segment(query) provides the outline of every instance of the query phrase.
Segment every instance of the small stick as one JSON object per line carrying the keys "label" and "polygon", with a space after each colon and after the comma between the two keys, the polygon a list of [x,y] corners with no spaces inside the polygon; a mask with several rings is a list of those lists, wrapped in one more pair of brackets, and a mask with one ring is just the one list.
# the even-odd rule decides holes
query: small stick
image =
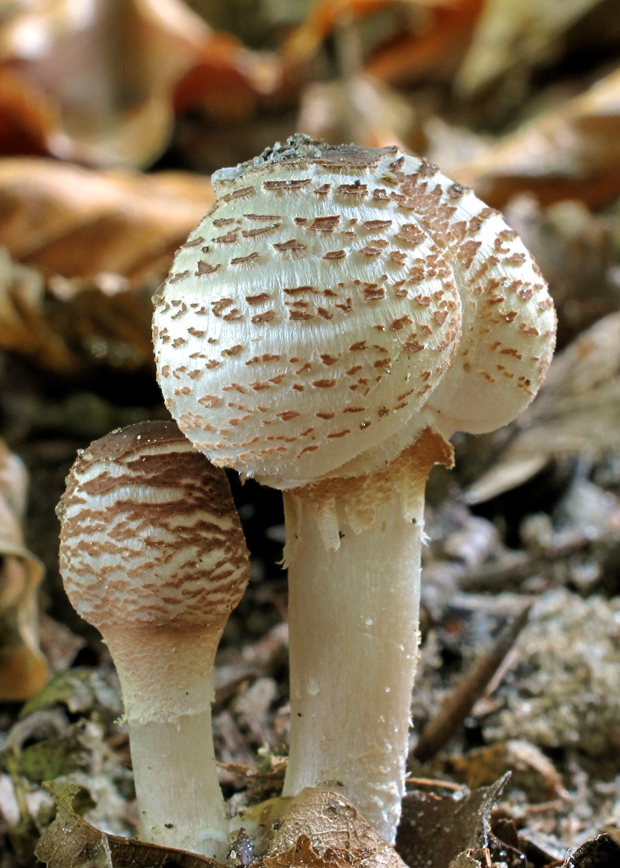
{"label": "small stick", "polygon": [[456,687],[447,698],[434,718],[428,723],[412,753],[413,757],[420,762],[425,762],[431,759],[444,747],[460,728],[476,702],[483,694],[500,665],[526,623],[532,604],[528,603],[513,620],[503,627],[489,651],[481,657],[472,670]]}

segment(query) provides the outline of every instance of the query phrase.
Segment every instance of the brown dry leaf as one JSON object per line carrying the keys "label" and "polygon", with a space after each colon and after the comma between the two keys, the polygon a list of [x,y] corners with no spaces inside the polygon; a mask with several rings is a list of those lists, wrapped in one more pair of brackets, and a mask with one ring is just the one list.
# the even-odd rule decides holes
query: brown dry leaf
{"label": "brown dry leaf", "polygon": [[447,756],[434,761],[434,767],[458,781],[462,781],[472,788],[489,785],[507,772],[511,772],[511,788],[522,790],[526,795],[529,802],[535,804],[565,797],[566,792],[563,786],[561,776],[552,763],[536,745],[526,741],[514,739],[501,743],[491,744],[464,754],[456,754]]}
{"label": "brown dry leaf", "polygon": [[0,701],[24,701],[34,695],[45,685],[48,675],[47,664],[38,646],[37,589],[43,575],[42,565],[24,546],[20,524],[22,519],[27,481],[25,468],[0,440],[0,554],[1,558],[0,579]]}
{"label": "brown dry leaf", "polygon": [[74,372],[99,366],[110,366],[125,370],[138,370],[152,367],[150,294],[168,272],[174,251],[206,211],[214,197],[209,179],[180,173],[164,173],[148,176],[121,170],[98,172],[47,160],[8,159],[0,161],[0,317],[0,346],[26,356],[42,367],[57,371]]}
{"label": "brown dry leaf", "polygon": [[562,868],[616,868],[620,859],[620,844],[606,833],[588,841],[567,856]]}
{"label": "brown dry leaf", "polygon": [[[208,105],[215,92],[218,115],[227,110],[237,117],[240,104],[249,105],[259,92],[272,84],[272,78],[265,79],[265,68],[233,38],[215,33],[180,0],[103,0],[77,5],[69,0],[48,0],[35,4],[22,2],[0,31],[0,101],[0,145],[13,153],[41,153],[42,148],[55,156],[95,165],[149,165],[165,147],[172,127],[176,89],[182,83],[181,103],[187,104],[198,93]],[[199,68],[199,78],[188,82],[186,76]]]}
{"label": "brown dry leaf", "polygon": [[483,88],[502,74],[518,66],[529,68],[549,58],[557,49],[558,42],[568,29],[594,7],[600,4],[603,0],[573,0],[562,2],[555,0],[486,0],[483,11],[455,82],[457,90],[462,94],[471,94]]}
{"label": "brown dry leaf", "polygon": [[[371,15],[394,4],[394,0],[314,0],[304,22],[292,32],[285,46],[285,54],[292,60],[296,62],[307,60],[317,52],[323,40],[332,33],[341,21],[345,19],[350,20]],[[428,4],[437,0],[426,0]],[[418,0],[409,0],[411,4]],[[420,0],[419,5],[423,4],[424,0]]]}
{"label": "brown dry leaf", "polygon": [[173,253],[214,200],[209,178],[173,172],[144,175],[121,170],[99,172],[49,160],[15,159],[0,160],[0,245],[6,247],[13,258],[49,274],[59,274],[69,278],[96,278],[102,275],[122,275],[132,286],[148,280],[159,280],[166,273]]}
{"label": "brown dry leaf", "polygon": [[554,359],[537,400],[521,416],[514,428],[516,435],[503,452],[495,465],[467,490],[466,496],[469,503],[481,503],[524,483],[557,457],[585,454],[591,457],[620,450],[620,312],[604,318],[582,334]]}
{"label": "brown dry leaf", "polygon": [[285,48],[285,56],[296,64],[307,59],[316,53],[324,39],[357,20],[391,12],[394,19],[392,27],[394,35],[373,48],[369,46],[370,54],[366,64],[366,73],[385,82],[398,83],[449,77],[454,73],[469,43],[473,29],[484,4],[483,0],[377,0],[316,0],[303,24],[292,33]]}
{"label": "brown dry leaf", "polygon": [[206,857],[184,851],[171,849],[105,833],[95,828],[76,813],[73,808],[73,801],[80,789],[75,783],[57,783],[45,786],[57,802],[57,813],[53,822],[44,832],[36,848],[36,857],[50,868],[120,868],[131,868],[138,865],[142,868],[203,868],[207,866],[218,868],[220,863]]}
{"label": "brown dry leaf", "polygon": [[15,70],[6,65],[0,65],[0,154],[20,153],[26,155],[42,155],[48,152],[53,152],[55,133],[59,126],[58,111],[34,85],[28,81]]}
{"label": "brown dry leaf", "polygon": [[479,196],[492,206],[502,208],[513,195],[527,190],[534,193],[544,205],[563,199],[580,199],[594,209],[614,200],[620,193],[620,69],[617,69],[579,96],[569,100],[556,109],[550,109],[491,146],[478,157],[470,162],[452,166],[450,172],[459,182],[473,186]]}
{"label": "brown dry leaf", "polygon": [[492,868],[492,865],[489,851],[483,848],[478,850],[469,849],[459,854],[455,859],[450,862],[449,868]]}
{"label": "brown dry leaf", "polygon": [[485,0],[445,0],[431,5],[417,27],[412,27],[409,32],[403,32],[373,52],[365,67],[367,72],[383,81],[393,84],[407,82],[451,79],[470,43],[472,34],[485,4]]}
{"label": "brown dry leaf", "polygon": [[295,797],[283,797],[272,799],[250,808],[240,820],[241,825],[254,839],[254,847],[258,853],[275,861],[264,860],[266,868],[277,868],[281,865],[304,865],[302,853],[311,853],[309,865],[324,866],[335,866],[349,862],[353,865],[372,864],[374,868],[406,868],[396,852],[342,795],[314,788],[307,788]]}
{"label": "brown dry leaf", "polygon": [[478,789],[465,796],[440,795],[417,792],[408,794],[403,801],[403,812],[397,836],[396,848],[409,868],[445,868],[461,854],[461,862],[455,865],[468,864],[464,858],[467,851],[476,851],[489,845],[490,829],[490,813],[507,781],[507,775],[491,787]]}
{"label": "brown dry leaf", "polygon": [[305,868],[367,868],[369,852],[363,849],[352,852],[335,848],[327,848],[320,854],[313,849],[310,837],[306,835],[300,835],[296,841],[288,849],[273,856],[268,856],[256,863],[257,868],[293,868],[293,866],[305,866]]}
{"label": "brown dry leaf", "polygon": [[65,281],[53,278],[45,282],[38,271],[13,262],[4,249],[0,247],[0,348],[24,356],[39,367],[56,373],[81,374],[102,368],[110,368],[127,372],[151,371],[154,363],[151,342],[152,288],[132,289],[120,279],[112,276],[103,281]]}

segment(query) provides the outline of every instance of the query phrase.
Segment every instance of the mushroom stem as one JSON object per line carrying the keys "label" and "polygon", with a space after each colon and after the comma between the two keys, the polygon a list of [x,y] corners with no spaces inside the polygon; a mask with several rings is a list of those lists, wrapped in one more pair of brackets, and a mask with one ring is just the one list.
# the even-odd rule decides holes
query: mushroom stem
{"label": "mushroom stem", "polygon": [[394,842],[404,793],[411,696],[418,655],[421,544],[423,537],[424,493],[429,471],[437,461],[451,467],[452,449],[442,436],[428,427],[395,461],[365,477],[333,478],[284,494],[287,532],[286,558],[289,570],[289,614],[291,698],[290,754],[283,794],[295,795],[306,786],[325,787],[343,793],[390,844]]}
{"label": "mushroom stem", "polygon": [[[164,628],[132,631],[133,635],[108,627],[104,632],[115,662],[122,687],[130,738],[131,753],[139,811],[139,837],[149,842],[187,850],[225,862],[228,849],[228,821],[218,780],[211,731],[212,673],[219,636],[209,631],[186,631]],[[179,694],[180,683],[185,689]]]}
{"label": "mushroom stem", "polygon": [[343,793],[390,844],[394,842],[404,788],[411,696],[417,660],[420,584],[420,555],[423,514],[421,509],[414,522],[404,519],[397,496],[380,507],[372,527],[357,534],[345,523],[341,524],[342,542],[336,551],[326,550],[316,521],[302,501],[296,523],[298,536],[294,560],[289,566],[289,607],[291,694],[291,744],[283,795],[297,795],[305,786],[321,786]]}

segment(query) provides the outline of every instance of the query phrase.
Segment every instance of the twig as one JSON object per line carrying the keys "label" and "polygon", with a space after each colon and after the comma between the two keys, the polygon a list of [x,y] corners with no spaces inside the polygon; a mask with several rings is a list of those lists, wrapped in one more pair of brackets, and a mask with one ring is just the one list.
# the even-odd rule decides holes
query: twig
{"label": "twig", "polygon": [[447,698],[436,716],[428,723],[412,753],[413,757],[418,761],[425,762],[433,758],[460,728],[476,702],[483,694],[498,668],[526,623],[532,604],[528,603],[513,620],[503,627],[489,651],[481,657],[472,670],[456,687]]}

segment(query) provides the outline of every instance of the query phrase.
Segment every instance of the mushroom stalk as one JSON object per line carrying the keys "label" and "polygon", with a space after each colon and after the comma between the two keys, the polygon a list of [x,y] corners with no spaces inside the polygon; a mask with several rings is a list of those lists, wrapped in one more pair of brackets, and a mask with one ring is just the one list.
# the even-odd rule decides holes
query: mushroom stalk
{"label": "mushroom stalk", "polygon": [[284,493],[287,533],[285,556],[289,569],[289,620],[291,683],[290,755],[283,794],[295,795],[308,785],[342,792],[389,843],[394,843],[404,792],[411,696],[418,654],[420,570],[425,484],[434,463],[452,466],[452,448],[440,433],[427,426],[401,455],[386,466],[363,477],[333,477]]}
{"label": "mushroom stalk", "polygon": [[191,851],[224,861],[228,850],[228,822],[217,775],[211,732],[212,674],[219,635],[213,636],[212,631],[192,631],[162,628],[120,630],[108,625],[104,631],[123,688],[139,814],[139,837],[149,842]]}
{"label": "mushroom stalk", "polygon": [[341,524],[342,539],[338,550],[327,550],[314,517],[303,502],[290,493],[284,496],[290,514],[290,500],[295,500],[297,542],[294,559],[289,565],[289,608],[291,692],[291,744],[283,795],[296,795],[306,786],[324,786],[345,795],[390,844],[394,842],[404,788],[411,695],[417,661],[420,585],[420,553],[423,517],[423,496],[415,519],[404,519],[398,497],[381,506],[371,527],[356,534],[348,523]]}

